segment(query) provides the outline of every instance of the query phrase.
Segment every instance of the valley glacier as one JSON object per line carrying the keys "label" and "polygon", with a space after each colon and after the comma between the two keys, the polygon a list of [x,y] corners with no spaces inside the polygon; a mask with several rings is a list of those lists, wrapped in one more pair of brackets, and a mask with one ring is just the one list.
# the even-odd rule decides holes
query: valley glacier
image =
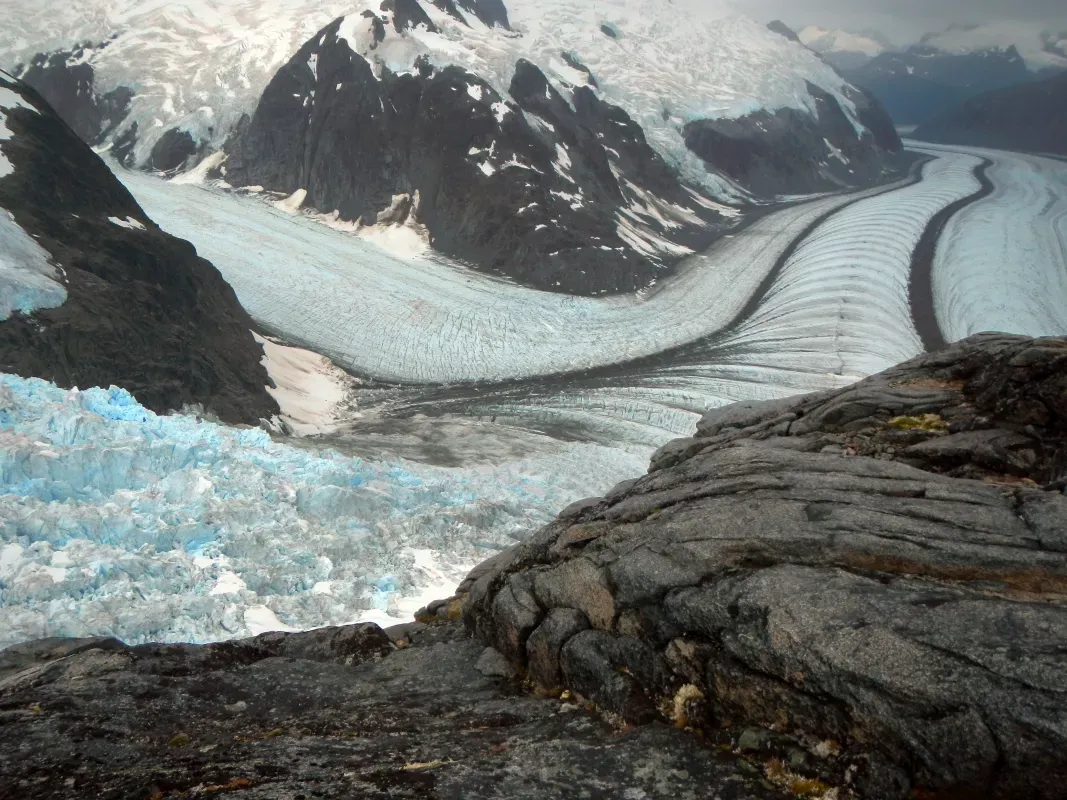
{"label": "valley glacier", "polygon": [[370,619],[384,624],[405,622],[422,601],[448,594],[470,566],[548,521],[568,502],[602,492],[644,469],[644,457],[590,444],[553,445],[540,455],[459,469],[436,468],[400,461],[375,464],[327,450],[315,451],[274,442],[262,429],[224,427],[189,415],[156,416],[119,388],[65,391],[41,380],[0,376],[0,645],[49,636],[117,635],[129,642],[219,640],[283,628],[305,628]]}

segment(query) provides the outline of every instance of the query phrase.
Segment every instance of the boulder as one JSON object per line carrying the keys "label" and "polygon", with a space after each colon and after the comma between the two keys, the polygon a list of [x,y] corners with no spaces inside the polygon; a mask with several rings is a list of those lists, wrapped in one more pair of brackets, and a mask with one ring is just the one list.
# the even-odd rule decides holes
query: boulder
{"label": "boulder", "polygon": [[[479,575],[482,592],[465,603],[467,624],[480,634],[509,644],[507,655],[540,686],[562,686],[635,723],[680,720],[730,747],[772,740],[784,772],[849,797],[948,796],[1053,800],[1067,783],[1067,626],[1067,460],[1067,340],[985,334],[923,356],[842,390],[766,403],[747,403],[708,413],[695,436],[661,449],[646,477],[623,485],[598,502],[584,502],[533,536],[505,561]],[[527,599],[520,625],[493,611],[519,592]]]}

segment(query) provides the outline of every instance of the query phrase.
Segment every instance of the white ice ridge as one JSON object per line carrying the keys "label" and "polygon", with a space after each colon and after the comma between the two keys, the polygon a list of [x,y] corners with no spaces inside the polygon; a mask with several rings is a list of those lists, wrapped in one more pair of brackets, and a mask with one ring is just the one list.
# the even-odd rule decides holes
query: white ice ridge
{"label": "white ice ridge", "polygon": [[276,443],[262,430],[229,428],[182,415],[158,416],[144,409],[123,389],[66,391],[40,380],[0,375],[0,646],[48,636],[114,635],[129,641],[207,641],[247,635],[275,625],[301,629],[370,617],[386,623],[432,593],[446,596],[471,564],[533,531],[573,500],[605,492],[614,482],[642,471],[645,458],[591,445],[547,443],[535,454],[480,466],[449,470],[404,462],[374,463],[339,454]]}
{"label": "white ice ridge", "polygon": [[341,32],[354,50],[395,72],[412,71],[414,60],[423,55],[439,66],[458,64],[484,77],[506,98],[517,60],[524,57],[541,67],[555,84],[586,85],[589,76],[565,63],[564,50],[592,69],[604,98],[626,109],[641,124],[651,144],[694,181],[725,195],[732,190],[684,146],[682,127],[695,118],[739,116],[759,109],[789,107],[815,111],[807,80],[836,96],[859,130],[852,103],[843,95],[844,80],[806,48],[773,33],[720,0],[510,0],[506,3],[515,31],[486,27],[471,13],[463,24],[428,0],[419,3],[440,32],[420,27],[400,33],[387,23],[385,42],[376,42],[366,12],[388,17],[379,0],[167,0],[81,0],[77,3],[46,0],[9,3],[0,37],[0,66],[26,61],[36,53],[117,37],[106,46],[83,56],[97,72],[100,92],[124,84],[137,92],[127,125],[138,122],[137,162],[143,163],[161,133],[177,125],[217,148],[243,113],[251,113],[271,77],[308,39],[337,16],[347,15]]}
{"label": "white ice ridge", "polygon": [[[947,340],[954,341],[987,329],[1036,336],[1067,336],[1067,163],[1047,158],[976,149],[967,151],[994,161],[987,174],[995,186],[992,195],[960,211],[947,224],[937,246],[933,267],[933,286],[937,320]],[[942,148],[915,142],[915,146],[942,152]]]}
{"label": "white ice ridge", "polygon": [[[526,289],[450,265],[445,259],[394,258],[357,239],[300,218],[285,216],[261,201],[165,183],[150,176],[120,171],[119,175],[152,218],[170,232],[187,239],[221,271],[251,315],[290,340],[327,355],[342,367],[375,377],[408,382],[453,382],[529,377],[612,364],[659,352],[713,334],[735,318],[792,242],[820,216],[860,198],[879,194],[883,188],[854,196],[825,198],[771,214],[683,264],[676,275],[643,293],[607,298],[583,298]],[[947,154],[927,168],[924,180],[913,188],[890,193],[876,209],[913,204],[925,213],[972,191],[973,180],[964,174],[974,157]],[[901,232],[873,225],[865,228],[874,238],[855,255],[876,258],[879,246],[895,251]],[[881,349],[909,349],[913,334],[908,332],[902,342],[882,344]],[[924,223],[921,213],[909,219],[911,236]],[[819,239],[817,231],[812,240],[836,248],[836,239]],[[837,310],[836,301],[820,293],[826,304]],[[874,199],[859,200],[857,214]]]}

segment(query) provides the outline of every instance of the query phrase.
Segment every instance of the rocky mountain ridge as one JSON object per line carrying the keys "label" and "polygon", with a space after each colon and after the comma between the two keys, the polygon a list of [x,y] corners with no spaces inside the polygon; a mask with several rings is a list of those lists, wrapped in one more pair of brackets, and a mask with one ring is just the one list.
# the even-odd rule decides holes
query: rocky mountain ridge
{"label": "rocky mountain ridge", "polygon": [[0,143],[0,164],[10,163],[10,174],[0,173],[0,207],[23,237],[29,236],[52,265],[65,297],[56,307],[31,308],[0,321],[0,371],[54,381],[62,387],[119,386],[135,393],[145,405],[160,412],[197,404],[228,421],[254,424],[279,412],[265,388],[271,381],[260,362],[264,353],[251,334],[253,323],[215,267],[197,255],[192,245],[167,234],[155,225],[92,149],[26,84],[0,72],[0,106],[9,105],[0,115],[11,135]]}

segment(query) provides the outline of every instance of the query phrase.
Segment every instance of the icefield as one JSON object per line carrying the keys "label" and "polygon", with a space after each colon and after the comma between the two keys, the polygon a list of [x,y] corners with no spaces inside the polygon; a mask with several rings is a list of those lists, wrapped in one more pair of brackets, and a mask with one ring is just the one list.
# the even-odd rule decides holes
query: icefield
{"label": "icefield", "polygon": [[[1000,330],[1035,337],[1067,334],[1067,163],[1053,159],[981,149],[965,149],[970,153],[994,162],[987,173],[995,188],[992,194],[960,211],[949,220],[937,245],[932,271],[937,320],[947,340],[954,341],[984,330]],[[914,144],[938,153],[944,149],[918,143]]]}
{"label": "icefield", "polygon": [[129,642],[217,640],[283,628],[305,628],[371,619],[382,624],[402,622],[425,600],[448,595],[470,566],[547,522],[568,502],[607,491],[615,482],[642,472],[646,458],[597,445],[552,443],[529,457],[461,469],[442,469],[405,462],[374,463],[332,452],[277,444],[263,430],[226,427],[183,415],[158,416],[142,408],[124,389],[67,391],[40,380],[0,375],[0,645],[47,636],[116,635]]}
{"label": "icefield", "polygon": [[0,37],[0,65],[12,66],[37,54],[86,43],[98,45],[115,36],[105,47],[88,48],[80,58],[96,71],[99,93],[125,85],[137,93],[123,129],[138,123],[137,162],[144,163],[158,138],[175,126],[217,150],[242,114],[252,113],[270,78],[308,39],[334,19],[347,14],[344,31],[352,49],[395,72],[411,72],[415,58],[425,56],[439,66],[459,65],[483,76],[505,97],[518,59],[525,58],[539,65],[555,84],[586,85],[587,77],[564,62],[562,50],[570,51],[596,74],[603,98],[626,109],[644,129],[652,145],[692,181],[724,196],[736,193],[720,176],[709,174],[704,165],[684,144],[682,126],[696,118],[734,117],[764,108],[815,109],[805,80],[836,96],[859,130],[852,103],[843,95],[844,80],[803,46],[791,42],[741,14],[743,6],[720,0],[597,0],[511,0],[506,4],[514,31],[488,27],[467,12],[465,25],[429,1],[420,4],[440,32],[420,28],[400,33],[388,26],[385,41],[374,45],[365,11],[381,14],[381,0],[173,0],[81,0],[77,4],[48,0],[8,4]]}

